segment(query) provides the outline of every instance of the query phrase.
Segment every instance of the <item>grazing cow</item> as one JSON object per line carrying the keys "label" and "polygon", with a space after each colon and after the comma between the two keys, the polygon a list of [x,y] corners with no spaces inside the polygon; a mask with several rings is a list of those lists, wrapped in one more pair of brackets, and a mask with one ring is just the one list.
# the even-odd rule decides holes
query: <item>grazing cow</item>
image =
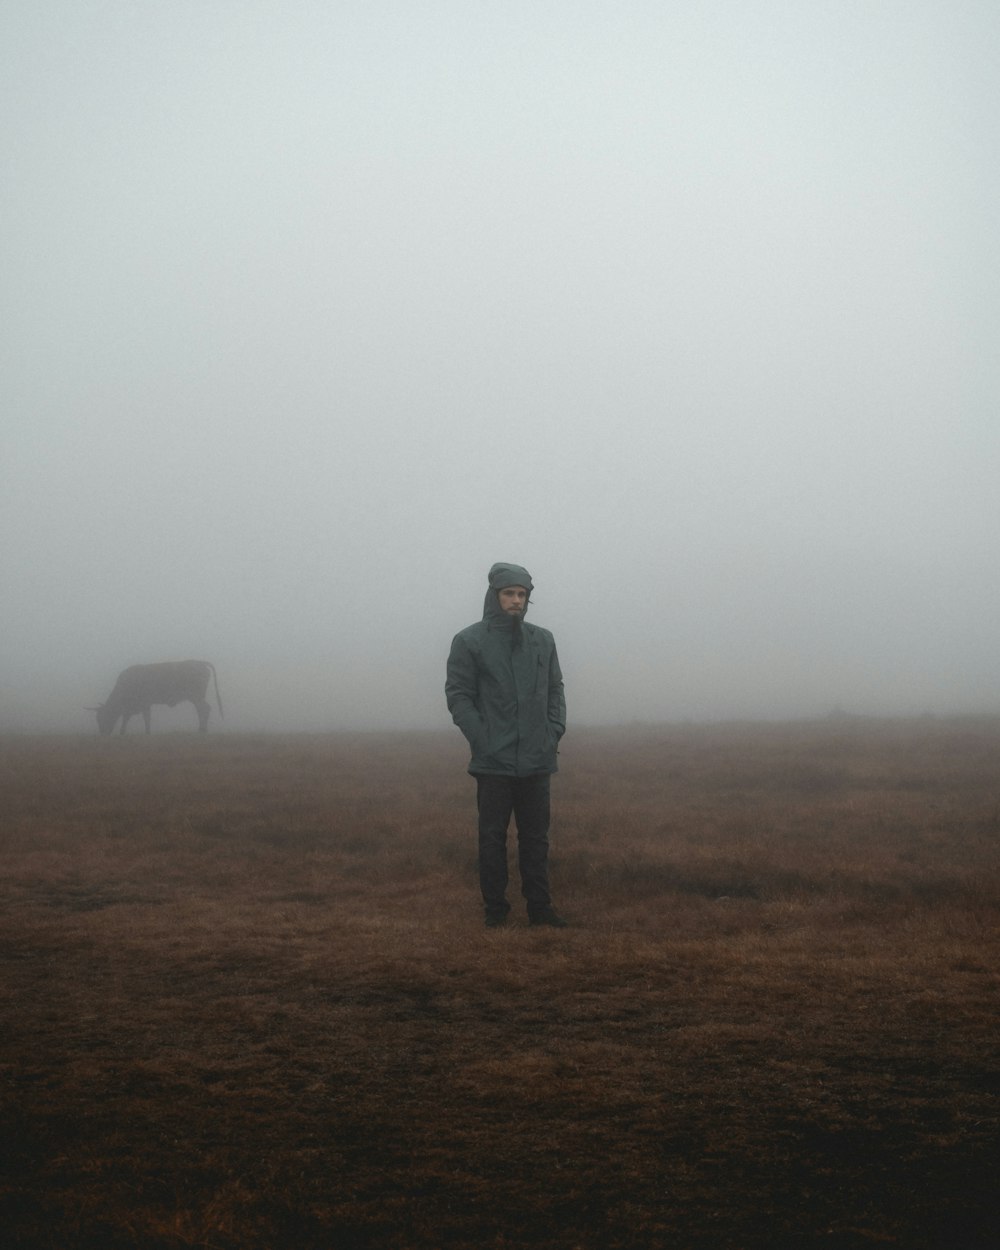
{"label": "grazing cow", "polygon": [[206,732],[210,713],[210,706],[206,699],[210,675],[214,679],[216,702],[221,717],[222,707],[214,666],[209,662],[190,660],[131,666],[122,672],[106,701],[98,707],[89,709],[96,712],[99,731],[104,735],[110,735],[121,717],[121,734],[125,733],[128,720],[135,714],[142,713],[147,734],[151,733],[151,706],[156,703],[175,707],[179,702],[190,701],[198,712],[200,732]]}

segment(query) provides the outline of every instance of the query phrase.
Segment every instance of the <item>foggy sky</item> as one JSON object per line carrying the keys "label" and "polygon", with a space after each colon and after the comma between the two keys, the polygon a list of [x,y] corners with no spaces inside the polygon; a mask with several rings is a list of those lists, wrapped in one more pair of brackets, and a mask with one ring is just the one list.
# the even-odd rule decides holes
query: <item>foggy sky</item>
{"label": "foggy sky", "polygon": [[[992,0],[754,0],[329,2],[13,0],[0,8],[0,151],[2,158],[0,440],[0,728],[92,730],[82,705],[102,700],[127,663],[195,657],[216,663],[231,730],[447,726],[443,666],[452,634],[479,617],[488,567],[499,559],[526,564],[537,586],[529,617],[556,633],[572,723],[824,715],[834,708],[875,715],[998,711],[998,178],[1000,10]],[[154,728],[193,726],[189,708],[154,712]]]}

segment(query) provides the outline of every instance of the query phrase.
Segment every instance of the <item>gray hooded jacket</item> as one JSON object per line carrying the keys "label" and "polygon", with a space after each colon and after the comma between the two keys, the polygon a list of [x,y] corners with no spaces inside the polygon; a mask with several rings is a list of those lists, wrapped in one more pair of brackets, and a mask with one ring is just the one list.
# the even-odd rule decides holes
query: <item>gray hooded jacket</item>
{"label": "gray hooded jacket", "polygon": [[508,615],[501,610],[496,592],[512,585],[524,586],[530,595],[533,587],[529,573],[521,566],[500,562],[491,567],[482,620],[461,631],[454,637],[447,665],[446,695],[449,711],[471,747],[470,773],[519,777],[557,771],[557,745],[565,730],[565,706],[562,674],[551,632]]}

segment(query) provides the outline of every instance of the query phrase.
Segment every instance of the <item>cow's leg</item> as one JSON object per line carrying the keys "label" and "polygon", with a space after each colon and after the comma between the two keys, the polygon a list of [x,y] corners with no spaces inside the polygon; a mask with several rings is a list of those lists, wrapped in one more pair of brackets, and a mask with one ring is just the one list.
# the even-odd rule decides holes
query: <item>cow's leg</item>
{"label": "cow's leg", "polygon": [[145,732],[148,736],[151,732],[151,706],[145,706],[142,710],[145,728]]}
{"label": "cow's leg", "polygon": [[199,732],[207,732],[210,713],[210,705],[205,700],[192,700],[197,712],[199,720]]}
{"label": "cow's leg", "polygon": [[125,735],[127,723],[130,718],[130,714],[123,713],[121,722],[120,735],[123,736]]}

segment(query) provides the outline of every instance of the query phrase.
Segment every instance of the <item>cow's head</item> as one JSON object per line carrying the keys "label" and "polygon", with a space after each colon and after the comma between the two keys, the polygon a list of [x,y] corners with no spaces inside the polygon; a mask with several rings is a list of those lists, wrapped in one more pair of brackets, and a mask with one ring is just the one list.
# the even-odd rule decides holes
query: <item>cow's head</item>
{"label": "cow's head", "polygon": [[110,735],[118,718],[117,714],[112,711],[106,703],[95,707],[87,708],[86,710],[95,712],[99,731],[103,735]]}

